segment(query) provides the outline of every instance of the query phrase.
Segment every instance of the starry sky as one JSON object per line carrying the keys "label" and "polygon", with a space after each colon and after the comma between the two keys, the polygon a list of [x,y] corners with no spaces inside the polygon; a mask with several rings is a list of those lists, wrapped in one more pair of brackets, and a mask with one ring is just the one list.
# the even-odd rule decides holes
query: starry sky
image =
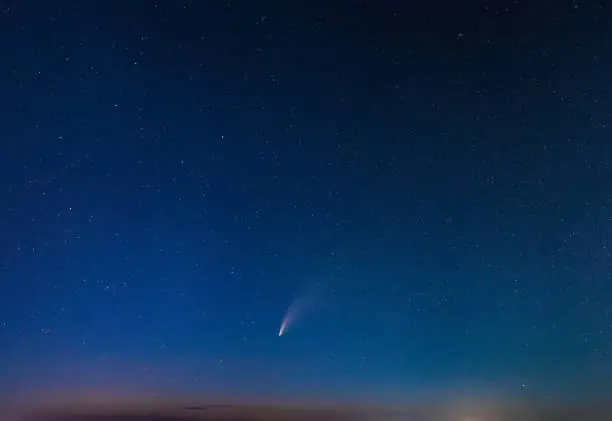
{"label": "starry sky", "polygon": [[[347,1],[28,1],[2,2],[0,13],[0,112],[0,391],[5,401],[48,393],[155,394],[162,396],[228,396],[255,399],[327,399],[401,401],[463,393],[539,398],[592,397],[612,389],[612,162],[612,10],[608,2],[555,1],[389,2]],[[291,306],[291,326],[279,337],[281,322]]]}

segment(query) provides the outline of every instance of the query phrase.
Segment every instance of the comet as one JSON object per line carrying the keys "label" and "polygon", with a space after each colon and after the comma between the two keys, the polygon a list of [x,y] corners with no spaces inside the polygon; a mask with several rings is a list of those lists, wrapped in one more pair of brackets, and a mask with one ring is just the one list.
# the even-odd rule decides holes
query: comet
{"label": "comet", "polygon": [[301,300],[299,299],[294,300],[289,307],[286,312],[281,324],[278,334],[279,337],[283,336],[288,328],[293,322],[296,316],[299,311],[301,306],[299,304]]}
{"label": "comet", "polygon": [[317,292],[319,288],[312,288],[312,287],[293,300],[293,301],[287,309],[281,323],[278,333],[278,337],[283,336],[287,331],[296,321],[302,317],[302,314],[314,307],[315,298],[318,294]]}

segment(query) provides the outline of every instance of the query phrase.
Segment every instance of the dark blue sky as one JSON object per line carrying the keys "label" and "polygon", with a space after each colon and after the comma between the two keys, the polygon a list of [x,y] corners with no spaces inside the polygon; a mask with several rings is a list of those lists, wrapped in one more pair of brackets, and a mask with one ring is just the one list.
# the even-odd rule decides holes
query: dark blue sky
{"label": "dark blue sky", "polygon": [[[612,11],[605,2],[543,1],[536,6],[520,1],[432,2],[428,7],[408,2],[375,2],[4,1],[0,21],[1,68],[0,181],[0,391],[10,400],[39,393],[148,394],[277,398],[399,401],[460,393],[537,397],[593,396],[612,389],[612,191]],[[284,314],[294,300],[308,297],[284,336],[277,336]]]}

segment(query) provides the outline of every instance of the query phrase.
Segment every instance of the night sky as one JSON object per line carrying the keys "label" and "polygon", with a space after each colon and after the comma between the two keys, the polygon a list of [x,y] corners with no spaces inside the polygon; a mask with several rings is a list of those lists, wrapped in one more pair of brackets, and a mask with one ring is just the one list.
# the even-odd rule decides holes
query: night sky
{"label": "night sky", "polygon": [[[185,396],[394,402],[460,395],[561,399],[598,397],[612,389],[612,69],[612,4],[606,1],[449,1],[413,2],[335,1],[91,1],[3,1],[0,18],[0,391],[4,402],[49,395]],[[286,312],[286,330],[278,336]]]}

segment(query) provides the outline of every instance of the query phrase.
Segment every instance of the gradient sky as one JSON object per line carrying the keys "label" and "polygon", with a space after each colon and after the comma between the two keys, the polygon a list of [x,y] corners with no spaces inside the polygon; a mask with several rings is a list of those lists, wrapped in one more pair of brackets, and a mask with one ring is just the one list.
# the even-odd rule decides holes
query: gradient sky
{"label": "gradient sky", "polygon": [[[0,15],[0,140],[0,390],[7,400],[39,393],[75,392],[309,399],[400,400],[462,392],[534,397],[592,396],[612,389],[612,69],[612,11],[607,2],[527,1],[421,2],[310,1],[282,2],[136,1],[4,1]],[[277,336],[285,312],[295,298],[305,302],[285,336]]]}

